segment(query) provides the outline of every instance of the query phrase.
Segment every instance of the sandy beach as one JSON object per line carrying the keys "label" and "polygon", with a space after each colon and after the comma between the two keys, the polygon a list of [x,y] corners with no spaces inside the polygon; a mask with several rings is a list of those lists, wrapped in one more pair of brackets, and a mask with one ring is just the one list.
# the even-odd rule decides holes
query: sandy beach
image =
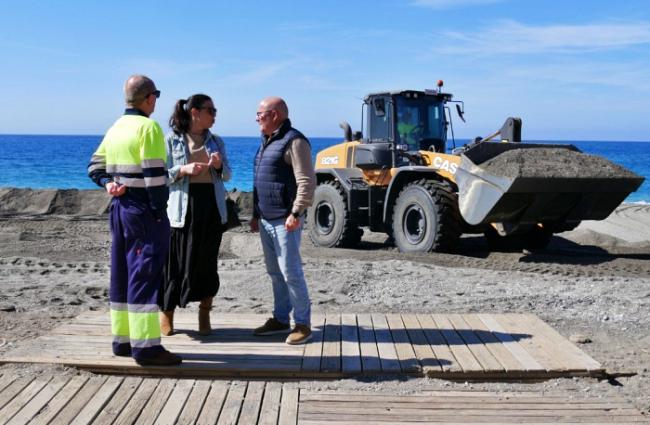
{"label": "sandy beach", "polygon": [[[467,234],[456,254],[400,254],[382,234],[366,233],[358,249],[326,249],[313,246],[305,232],[303,236],[303,262],[315,312],[442,312],[526,312],[536,314],[598,361],[613,375],[609,381],[588,378],[558,379],[531,384],[503,383],[469,383],[420,378],[400,381],[380,379],[316,381],[302,383],[313,388],[341,388],[405,394],[427,389],[471,388],[498,391],[571,391],[578,397],[586,394],[597,397],[620,396],[650,415],[650,205],[623,204],[604,222],[584,222],[577,229],[555,236],[546,250],[537,252],[489,252],[482,237]],[[107,301],[110,239],[105,211],[109,200],[101,191],[41,191],[0,189],[0,355],[44,333],[61,323],[87,310],[108,311]],[[264,267],[259,238],[244,227],[225,233],[220,256],[221,287],[213,314],[224,312],[269,313],[272,304],[271,286]],[[3,365],[21,373],[76,373],[56,367]],[[250,213],[250,206],[241,195],[242,219]]]}

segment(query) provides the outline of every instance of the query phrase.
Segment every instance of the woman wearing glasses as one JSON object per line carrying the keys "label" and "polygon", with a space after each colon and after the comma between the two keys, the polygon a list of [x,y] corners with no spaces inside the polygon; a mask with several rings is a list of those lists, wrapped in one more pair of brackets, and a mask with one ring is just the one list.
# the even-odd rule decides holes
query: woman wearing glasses
{"label": "woman wearing glasses", "polygon": [[209,130],[214,124],[217,111],[211,98],[203,94],[196,94],[186,99],[177,100],[169,125],[173,132],[166,137],[167,153],[167,164],[170,193],[167,210],[171,227],[170,252],[165,271],[165,279],[158,303],[162,311],[160,318],[162,335],[173,334],[173,315],[176,307],[185,307],[190,302],[199,300],[199,335],[211,334],[210,315],[213,298],[219,289],[218,254],[227,217],[225,181],[230,180],[231,174],[223,140]]}

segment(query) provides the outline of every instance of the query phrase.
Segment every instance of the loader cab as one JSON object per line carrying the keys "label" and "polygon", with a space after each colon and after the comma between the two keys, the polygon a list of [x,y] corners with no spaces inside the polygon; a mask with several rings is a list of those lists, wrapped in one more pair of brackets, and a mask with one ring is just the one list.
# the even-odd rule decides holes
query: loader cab
{"label": "loader cab", "polygon": [[366,112],[366,134],[368,143],[389,143],[399,150],[414,152],[420,150],[431,150],[444,153],[446,145],[446,123],[444,109],[446,102],[451,99],[451,95],[433,91],[409,91],[370,94],[365,98]]}

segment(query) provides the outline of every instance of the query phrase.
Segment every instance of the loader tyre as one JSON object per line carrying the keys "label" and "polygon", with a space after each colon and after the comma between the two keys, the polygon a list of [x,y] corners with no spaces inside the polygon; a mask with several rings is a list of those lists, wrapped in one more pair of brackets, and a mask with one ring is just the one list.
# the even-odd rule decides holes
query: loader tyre
{"label": "loader tyre", "polygon": [[364,231],[350,218],[345,193],[338,182],[328,181],[318,185],[315,191],[312,207],[308,211],[307,221],[309,225],[309,237],[315,245],[325,247],[352,247],[359,244]]}
{"label": "loader tyre", "polygon": [[461,218],[458,207],[457,196],[448,185],[440,182],[423,179],[410,183],[404,187],[397,198],[393,212],[393,220],[392,224],[393,236],[396,245],[401,252],[426,252],[430,251],[447,252],[455,250],[458,244],[461,233]]}

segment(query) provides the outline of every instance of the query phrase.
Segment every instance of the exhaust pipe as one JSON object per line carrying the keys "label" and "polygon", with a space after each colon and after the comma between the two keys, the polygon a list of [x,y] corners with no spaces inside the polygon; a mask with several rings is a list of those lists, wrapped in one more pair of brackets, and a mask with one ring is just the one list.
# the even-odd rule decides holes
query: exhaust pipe
{"label": "exhaust pipe", "polygon": [[343,121],[338,125],[343,129],[344,133],[344,141],[348,142],[353,140],[352,139],[352,131],[351,127],[348,122]]}

